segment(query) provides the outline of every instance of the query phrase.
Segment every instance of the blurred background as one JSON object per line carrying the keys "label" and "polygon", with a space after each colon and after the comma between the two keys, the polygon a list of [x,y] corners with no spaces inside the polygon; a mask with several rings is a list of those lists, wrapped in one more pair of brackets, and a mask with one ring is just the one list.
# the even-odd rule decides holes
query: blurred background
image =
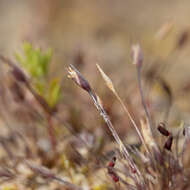
{"label": "blurred background", "polygon": [[[50,146],[46,123],[36,122],[33,116],[38,110],[36,103],[24,88],[27,97],[24,103],[10,98],[6,104],[1,104],[0,114],[2,122],[1,138],[10,140],[12,135],[7,126],[22,133],[25,137],[37,162],[50,168],[54,168],[56,172],[64,172],[59,167],[64,165],[63,153],[74,163],[78,158],[76,153],[81,144],[72,139],[74,134],[84,139],[97,155],[113,149],[113,138],[93,104],[87,93],[83,91],[68,78],[67,67],[72,63],[84,75],[101,99],[118,133],[125,142],[137,145],[139,141],[130,121],[117,100],[107,87],[96,67],[97,62],[105,72],[112,80],[118,93],[139,126],[141,119],[146,118],[141,102],[137,80],[136,66],[132,64],[131,53],[131,46],[137,43],[141,45],[144,57],[142,72],[143,89],[146,101],[155,129],[159,122],[165,122],[168,129],[174,132],[174,136],[182,129],[182,123],[189,126],[190,96],[190,39],[190,24],[189,20],[190,14],[190,0],[184,0],[100,0],[0,0],[0,53],[16,62],[15,53],[22,52],[23,42],[29,42],[35,47],[40,47],[44,52],[48,48],[52,48],[53,54],[51,62],[49,78],[61,77],[61,97],[58,103],[56,113],[73,131],[72,136],[63,125],[53,120],[58,142],[57,148],[59,156],[49,154]],[[1,84],[9,90],[9,78],[8,73],[5,77],[1,75]],[[5,152],[3,148],[0,152],[0,163],[5,163]],[[18,148],[18,154],[22,155],[25,150],[20,142],[22,148]],[[91,156],[86,158],[91,163]],[[0,90],[2,97],[5,93]],[[14,88],[12,95],[16,92]],[[10,157],[10,151],[7,156]],[[76,156],[76,160],[72,160]]]}
{"label": "blurred background", "polygon": [[[62,103],[70,112],[74,112],[76,119],[81,117],[85,120],[80,121],[88,128],[93,128],[96,123],[97,117],[87,95],[76,88],[67,79],[66,68],[70,63],[75,64],[78,69],[82,72],[101,96],[110,113],[113,114],[113,120],[119,123],[118,128],[122,129],[128,127],[128,122],[115,99],[103,83],[101,77],[97,71],[95,64],[99,63],[106,73],[111,77],[123,100],[131,104],[135,116],[143,116],[144,113],[141,107],[138,93],[135,67],[131,63],[130,53],[131,45],[138,42],[142,47],[144,55],[143,76],[148,87],[149,91],[145,96],[150,98],[146,101],[152,101],[151,112],[158,112],[156,118],[156,122],[164,119],[163,112],[168,109],[168,98],[159,82],[158,78],[164,81],[172,93],[172,104],[173,118],[171,113],[170,117],[176,121],[184,119],[186,111],[189,111],[190,106],[187,102],[189,101],[188,91],[190,87],[189,64],[189,49],[190,51],[189,36],[190,26],[188,21],[190,8],[190,3],[188,0],[174,1],[151,1],[143,0],[139,1],[129,0],[125,1],[119,0],[98,0],[94,1],[84,0],[34,0],[30,1],[20,0],[15,1],[5,0],[0,0],[0,49],[1,53],[14,59],[14,53],[20,51],[23,41],[29,41],[35,46],[43,48],[51,47],[53,50],[53,59],[51,65],[51,71],[54,76],[63,76],[63,99]],[[94,122],[88,124],[89,120]],[[75,93],[70,89],[75,89]],[[152,82],[155,77],[156,81]]]}
{"label": "blurred background", "polygon": [[[144,55],[143,74],[144,88],[148,103],[156,123],[160,121],[165,120],[173,125],[177,125],[182,120],[188,121],[188,112],[190,108],[189,101],[190,75],[189,77],[189,52],[190,48],[189,37],[190,25],[188,19],[189,18],[190,4],[189,0],[157,1],[143,0],[139,1],[129,0],[124,1],[120,0],[98,0],[94,1],[84,0],[34,0],[30,1],[22,0],[13,1],[9,0],[0,0],[0,49],[1,53],[14,59],[14,53],[20,51],[23,41],[29,41],[35,46],[45,49],[49,47],[53,49],[53,59],[51,65],[51,71],[53,76],[61,76],[63,79],[63,98],[61,103],[64,117],[70,122],[74,122],[78,127],[83,125],[91,131],[97,124],[98,116],[86,93],[82,92],[67,79],[66,68],[70,63],[74,64],[85,76],[103,99],[104,104],[121,133],[130,127],[128,120],[124,115],[118,103],[106,87],[94,64],[99,63],[106,73],[110,76],[123,100],[127,103],[136,118],[144,116],[144,112],[140,104],[140,98],[138,94],[136,75],[136,68],[131,63],[130,53],[131,45],[138,42],[142,47]],[[170,109],[170,115],[165,118],[166,113]],[[168,98],[168,88],[170,93]]]}

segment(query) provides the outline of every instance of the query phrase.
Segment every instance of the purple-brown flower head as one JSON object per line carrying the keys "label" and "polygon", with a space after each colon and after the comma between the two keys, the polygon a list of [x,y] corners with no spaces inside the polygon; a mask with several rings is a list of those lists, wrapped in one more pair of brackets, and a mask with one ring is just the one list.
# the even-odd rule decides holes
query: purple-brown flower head
{"label": "purple-brown flower head", "polygon": [[165,136],[169,136],[170,134],[170,132],[165,128],[165,124],[161,122],[158,126],[157,128],[160,133]]}
{"label": "purple-brown flower head", "polygon": [[171,151],[171,149],[173,141],[173,137],[174,136],[170,135],[165,144],[164,147],[166,149],[169,151]]}
{"label": "purple-brown flower head", "polygon": [[70,65],[70,67],[68,69],[68,73],[69,73],[68,77],[72,79],[76,84],[85,90],[89,93],[92,91],[90,86],[88,82],[76,68],[72,65]]}

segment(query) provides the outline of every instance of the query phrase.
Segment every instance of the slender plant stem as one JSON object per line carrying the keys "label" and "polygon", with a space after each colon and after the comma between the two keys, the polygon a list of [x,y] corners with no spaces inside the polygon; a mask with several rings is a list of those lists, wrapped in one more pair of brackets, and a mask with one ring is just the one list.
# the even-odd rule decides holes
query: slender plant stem
{"label": "slender plant stem", "polygon": [[127,115],[135,128],[136,131],[141,141],[144,146],[147,153],[149,153],[148,147],[147,146],[142,136],[140,131],[137,126],[137,125],[134,120],[127,107],[126,105],[125,107],[125,105],[115,89],[113,84],[111,80],[104,72],[98,64],[97,63],[97,67],[101,75],[106,83],[107,86],[116,97],[117,99],[120,103],[122,107],[127,114]]}
{"label": "slender plant stem", "polygon": [[53,173],[52,172],[52,171],[47,168],[43,166],[35,165],[27,160],[23,161],[25,162],[26,166],[28,166],[31,170],[37,174],[41,174],[40,175],[47,178],[48,179],[50,179],[55,180],[64,185],[68,188],[74,190],[82,190],[82,188],[75,185],[57,176]]}
{"label": "slender plant stem", "polygon": [[138,67],[137,65],[137,77],[139,89],[141,98],[141,102],[145,111],[146,116],[148,120],[149,126],[152,133],[152,123],[149,111],[148,112],[147,106],[145,102],[145,100],[142,87],[141,72],[141,67]]}
{"label": "slender plant stem", "polygon": [[118,94],[116,92],[115,94],[116,96],[122,106],[124,110],[127,114],[135,129],[138,135],[141,140],[141,141],[143,144],[147,153],[149,153],[148,147],[147,146],[142,135],[141,134],[141,133],[138,128],[136,123],[133,118],[126,106],[124,104],[122,100]]}
{"label": "slender plant stem", "polygon": [[47,117],[48,127],[48,131],[51,143],[52,147],[52,150],[56,151],[54,150],[56,150],[56,146],[57,142],[56,144],[55,132],[54,127],[52,122],[52,118],[51,115],[48,114]]}
{"label": "slender plant stem", "polygon": [[12,69],[16,71],[16,73],[14,73],[14,76],[22,82],[24,83],[27,88],[31,93],[37,101],[39,104],[43,109],[47,119],[48,123],[48,132],[49,134],[52,147],[52,148],[55,152],[56,144],[56,139],[54,133],[54,128],[52,122],[52,111],[51,109],[43,97],[42,97],[37,93],[36,92],[32,87],[31,83],[30,82],[27,78],[22,70],[13,62],[7,58],[0,54],[0,60],[1,60],[9,65]]}
{"label": "slender plant stem", "polygon": [[99,103],[97,100],[97,96],[92,92],[89,93],[95,105],[100,112],[100,114],[103,118],[112,134],[114,138],[119,145],[120,146],[120,150],[123,154],[125,158],[125,159],[129,161],[129,165],[134,172],[135,170],[140,177],[141,175],[141,174],[139,170],[134,162],[131,158],[130,155],[125,146],[118,135],[114,128],[112,123],[109,117],[104,109]]}

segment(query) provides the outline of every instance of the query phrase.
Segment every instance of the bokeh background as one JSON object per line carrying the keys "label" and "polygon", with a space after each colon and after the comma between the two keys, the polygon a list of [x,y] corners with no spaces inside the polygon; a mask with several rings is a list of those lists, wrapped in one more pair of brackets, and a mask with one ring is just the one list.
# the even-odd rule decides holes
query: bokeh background
{"label": "bokeh background", "polygon": [[[100,97],[120,137],[130,145],[139,145],[139,140],[127,116],[118,101],[106,86],[96,67],[97,62],[105,72],[112,80],[118,93],[140,128],[140,120],[146,118],[141,102],[137,80],[136,66],[132,64],[131,53],[131,46],[137,43],[141,45],[144,57],[142,72],[143,89],[146,103],[150,112],[155,129],[159,122],[165,122],[168,129],[173,132],[174,136],[182,129],[182,124],[189,126],[190,101],[190,35],[190,0],[76,0],[0,0],[0,53],[16,62],[15,53],[22,52],[23,42],[31,42],[34,47],[39,47],[44,51],[48,48],[52,48],[53,52],[50,68],[50,78],[57,77],[62,78],[61,95],[56,114],[71,127],[73,134],[69,133],[65,126],[54,121],[58,144],[57,148],[59,156],[52,154],[47,129],[44,123],[36,122],[30,115],[30,109],[38,107],[31,97],[25,100],[28,106],[23,106],[23,104],[12,100],[4,107],[0,105],[0,116],[1,138],[8,142],[14,136],[7,126],[22,133],[35,157],[34,161],[54,170],[56,173],[67,176],[70,181],[79,185],[88,183],[92,185],[87,179],[91,175],[94,182],[94,168],[84,175],[72,166],[65,170],[64,162],[69,160],[71,164],[75,164],[80,168],[83,164],[90,168],[95,158],[89,154],[86,159],[87,163],[76,163],[82,158],[78,156],[78,147],[85,153],[84,148],[75,138],[73,141],[73,135],[77,135],[84,139],[98,156],[113,150],[116,146],[110,133],[87,93],[83,91],[72,82],[67,76],[67,67],[72,63],[86,78]],[[24,159],[26,156],[22,139],[15,153],[15,147],[10,143],[10,150]],[[0,153],[0,165],[9,165],[9,154],[1,146]],[[0,83],[9,89],[8,80],[8,73],[6,79],[0,76]],[[70,169],[75,172],[70,180]],[[14,158],[10,162],[14,167]],[[101,173],[99,178],[106,175]],[[0,95],[4,93],[0,90]],[[77,177],[75,182],[75,173]],[[22,168],[22,172],[26,170]]]}
{"label": "bokeh background", "polygon": [[117,123],[119,129],[123,131],[130,126],[128,119],[124,116],[122,111],[117,102],[106,87],[94,64],[99,63],[107,74],[111,77],[124,101],[128,103],[137,118],[144,115],[143,109],[141,109],[137,86],[135,66],[131,64],[130,52],[131,45],[137,42],[141,44],[144,54],[143,74],[145,81],[145,92],[149,102],[152,99],[153,103],[150,111],[154,113],[155,123],[164,119],[163,114],[167,108],[168,97],[162,91],[162,87],[156,86],[155,81],[149,85],[148,92],[146,86],[153,80],[148,77],[150,73],[164,80],[169,87],[172,93],[172,108],[168,121],[176,123],[184,119],[188,121],[189,102],[189,98],[188,94],[190,78],[189,73],[189,29],[190,31],[189,18],[190,2],[187,0],[175,1],[157,1],[143,0],[139,1],[129,0],[124,1],[120,0],[53,0],[19,0],[15,1],[7,0],[0,0],[0,49],[1,53],[14,59],[14,53],[20,50],[24,41],[29,41],[35,46],[44,48],[51,47],[54,53],[51,68],[52,74],[63,77],[63,99],[62,103],[63,117],[79,126],[82,125],[90,129],[97,127],[97,115],[87,95],[82,92],[71,83],[67,79],[66,67],[71,63],[76,65],[78,69],[82,72],[101,96],[114,122]]}
{"label": "bokeh background", "polygon": [[[112,79],[123,99],[132,105],[135,116],[141,116],[144,114],[139,107],[139,97],[138,95],[135,66],[131,64],[130,51],[131,45],[137,42],[141,44],[144,54],[144,63],[143,68],[144,78],[152,71],[156,72],[170,87],[173,95],[173,118],[180,120],[184,118],[190,107],[187,102],[189,101],[188,91],[190,79],[189,74],[189,54],[190,46],[188,41],[190,28],[189,21],[190,2],[188,0],[174,1],[157,1],[143,0],[139,1],[129,0],[125,1],[119,0],[98,0],[94,1],[90,0],[34,0],[30,1],[20,0],[15,1],[7,0],[0,0],[0,49],[1,53],[14,59],[14,53],[20,50],[24,41],[29,41],[36,46],[44,48],[51,47],[54,53],[52,63],[52,74],[63,77],[63,106],[70,112],[76,112],[73,117],[79,118],[83,118],[81,122],[90,128],[96,126],[97,115],[86,94],[74,87],[67,79],[66,68],[70,63],[75,64],[78,68],[92,84],[97,91],[103,98],[105,104],[118,123],[120,128],[124,128],[128,123],[127,118],[122,116],[122,112],[119,107],[117,102],[103,83],[101,77],[97,71],[95,63],[99,63],[105,71]],[[156,106],[151,109],[155,112],[159,111],[156,117],[158,121],[163,119],[162,114],[166,108],[167,100],[159,88],[157,86],[155,92],[147,94],[155,101]]]}

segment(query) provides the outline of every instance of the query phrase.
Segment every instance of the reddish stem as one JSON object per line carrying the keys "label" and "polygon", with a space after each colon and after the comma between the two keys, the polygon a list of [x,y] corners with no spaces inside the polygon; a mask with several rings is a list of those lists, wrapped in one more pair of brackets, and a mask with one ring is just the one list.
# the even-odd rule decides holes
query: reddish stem
{"label": "reddish stem", "polygon": [[56,141],[54,128],[51,115],[49,114],[47,115],[48,127],[48,131],[51,144],[53,152],[54,151],[56,150],[56,143],[57,145]]}

